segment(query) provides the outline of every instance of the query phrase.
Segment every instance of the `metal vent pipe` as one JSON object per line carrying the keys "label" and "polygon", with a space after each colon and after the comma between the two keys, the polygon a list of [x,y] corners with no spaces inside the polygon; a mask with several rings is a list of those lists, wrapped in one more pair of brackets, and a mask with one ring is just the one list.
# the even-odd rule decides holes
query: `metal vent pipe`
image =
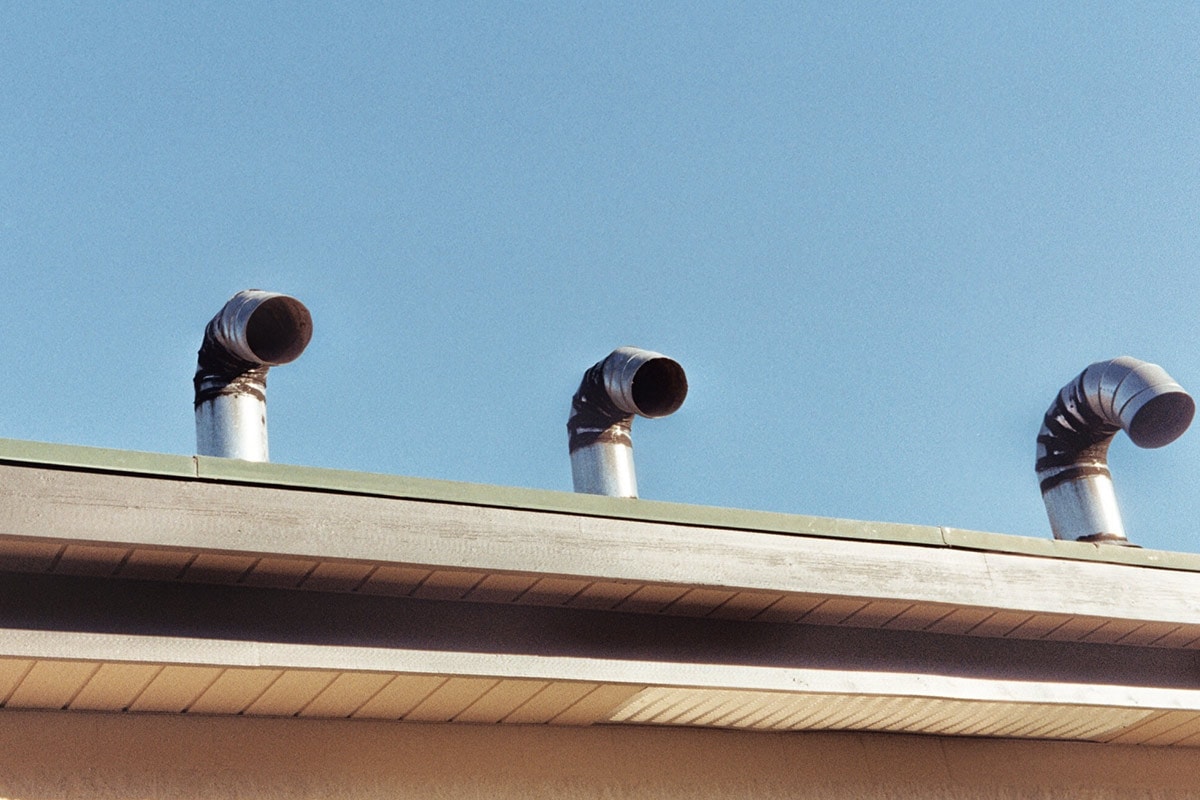
{"label": "metal vent pipe", "polygon": [[667,416],[679,408],[686,397],[688,387],[685,372],[677,362],[661,354],[631,347],[621,347],[587,370],[572,400],[571,412],[567,423],[574,488],[575,492],[634,498],[638,496],[632,451],[631,426],[635,415],[651,418]]}
{"label": "metal vent pipe", "polygon": [[1192,397],[1159,366],[1126,356],[1089,365],[1077,378],[1063,387],[1046,414],[1038,436],[1036,469],[1054,538],[1128,545],[1106,459],[1108,447],[1117,432],[1124,429],[1138,447],[1157,448],[1176,440],[1189,427],[1196,409]]}
{"label": "metal vent pipe", "polygon": [[294,361],[304,350],[312,337],[312,318],[306,307],[296,299],[286,295],[255,290],[237,292],[206,326],[195,376],[195,412],[198,454],[265,462],[269,460],[266,421],[266,377],[269,367]]}

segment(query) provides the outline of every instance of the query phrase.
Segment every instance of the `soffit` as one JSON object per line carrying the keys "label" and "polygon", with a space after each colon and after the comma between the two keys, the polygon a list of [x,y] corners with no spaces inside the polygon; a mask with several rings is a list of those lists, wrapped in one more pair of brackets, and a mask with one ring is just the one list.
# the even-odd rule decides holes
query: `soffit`
{"label": "soffit", "polygon": [[[572,659],[499,659],[479,653],[320,652],[309,649],[250,648],[239,644],[188,650],[188,643],[126,637],[123,643],[56,635],[52,641],[22,632],[11,638],[0,661],[0,699],[4,708],[88,711],[396,720],[408,722],[579,725],[605,724],[691,726],[770,731],[850,730],[1188,746],[1200,746],[1200,692],[941,678],[902,674],[858,674],[813,670],[736,669],[647,662],[589,662]],[[67,649],[91,657],[55,658]]]}

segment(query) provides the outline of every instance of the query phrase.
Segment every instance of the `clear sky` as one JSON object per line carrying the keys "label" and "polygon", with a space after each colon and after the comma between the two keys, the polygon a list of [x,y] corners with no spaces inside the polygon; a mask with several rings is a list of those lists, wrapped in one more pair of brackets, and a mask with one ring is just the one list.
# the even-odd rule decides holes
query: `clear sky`
{"label": "clear sky", "polygon": [[[1057,390],[1090,363],[1124,354],[1159,363],[1192,392],[1200,392],[1200,5],[1193,3],[441,3],[10,3],[0,24],[0,436],[182,454],[194,451],[191,377],[204,324],[239,288],[292,292],[312,309],[317,333],[304,357],[271,373],[268,392],[273,461],[456,480],[570,490],[565,421],[582,371],[621,344],[673,355],[689,371],[690,397],[675,417],[633,424],[641,496],[660,500],[1050,536],[1033,469],[1036,430]],[[1200,552],[1200,428],[1160,451],[1139,450],[1121,433],[1109,457],[1130,539],[1147,547]]]}

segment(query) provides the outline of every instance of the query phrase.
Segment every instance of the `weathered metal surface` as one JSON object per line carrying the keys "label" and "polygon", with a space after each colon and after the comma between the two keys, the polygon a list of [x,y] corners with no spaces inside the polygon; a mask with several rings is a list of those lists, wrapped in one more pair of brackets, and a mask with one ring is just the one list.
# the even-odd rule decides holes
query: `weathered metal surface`
{"label": "weathered metal surface", "polygon": [[1193,399],[1159,366],[1127,357],[1091,364],[1074,380],[1062,388],[1046,414],[1037,439],[1036,471],[1055,538],[1127,544],[1107,462],[1107,448],[1118,431],[1125,430],[1137,446],[1149,448],[1161,447],[1177,439],[1188,427],[1196,410]]}
{"label": "weathered metal surface", "polygon": [[194,407],[197,435],[197,450],[200,454],[254,461],[269,461],[269,455],[265,399],[261,392],[246,392],[242,393],[218,394]]}
{"label": "weathered metal surface", "polygon": [[570,452],[574,487],[576,492],[617,497],[637,497],[637,482],[631,444],[614,441],[603,441],[599,440]]}
{"label": "weathered metal surface", "polygon": [[268,367],[293,361],[303,352],[312,336],[312,321],[308,310],[297,300],[285,295],[255,290],[238,292],[207,325],[194,380],[198,454],[255,461],[268,461],[265,394]]}
{"label": "weathered metal surface", "polygon": [[681,406],[687,394],[686,374],[678,363],[662,354],[623,346],[587,370],[575,395],[567,424],[575,492],[621,497],[637,497],[637,489],[632,450],[631,428],[634,415],[655,418],[669,415]]}

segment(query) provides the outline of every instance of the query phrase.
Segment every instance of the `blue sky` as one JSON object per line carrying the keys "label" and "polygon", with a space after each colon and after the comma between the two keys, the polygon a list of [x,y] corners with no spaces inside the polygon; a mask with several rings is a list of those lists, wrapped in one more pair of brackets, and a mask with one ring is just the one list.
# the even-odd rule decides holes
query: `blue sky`
{"label": "blue sky", "polygon": [[[0,436],[175,453],[193,452],[191,378],[203,325],[239,288],[289,291],[312,309],[317,333],[302,359],[270,372],[270,430],[273,461],[569,491],[565,419],[582,371],[620,344],[672,354],[687,368],[692,392],[675,417],[633,425],[641,496],[661,500],[1050,536],[1033,469],[1036,430],[1056,391],[1091,362],[1126,354],[1161,364],[1187,388],[1200,392],[1200,224],[1200,7],[1194,4],[470,3],[9,3],[0,30],[0,253],[6,313],[0,314]],[[1159,451],[1138,451],[1122,433],[1109,457],[1130,538],[1147,547],[1200,552],[1200,429]]]}

